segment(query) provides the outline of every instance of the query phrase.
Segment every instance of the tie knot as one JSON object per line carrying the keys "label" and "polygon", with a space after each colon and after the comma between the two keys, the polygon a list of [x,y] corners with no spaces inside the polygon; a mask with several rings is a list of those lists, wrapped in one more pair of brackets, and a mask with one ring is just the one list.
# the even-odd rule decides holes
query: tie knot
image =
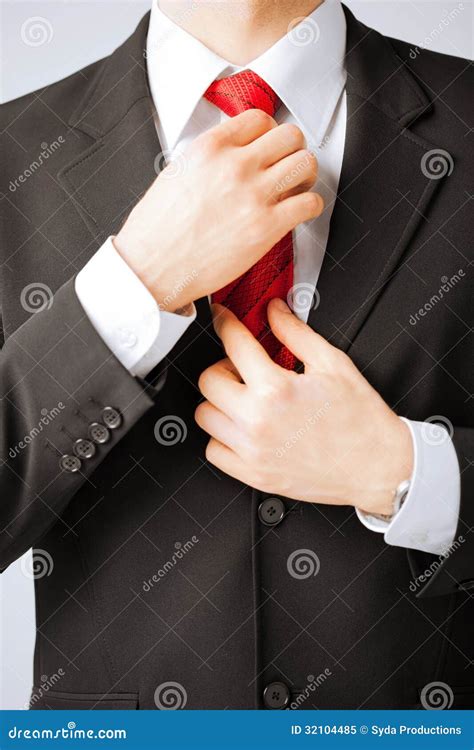
{"label": "tie knot", "polygon": [[259,76],[251,70],[245,70],[237,74],[214,81],[205,92],[204,97],[231,117],[253,108],[261,109],[273,117],[280,104],[280,100],[270,86]]}

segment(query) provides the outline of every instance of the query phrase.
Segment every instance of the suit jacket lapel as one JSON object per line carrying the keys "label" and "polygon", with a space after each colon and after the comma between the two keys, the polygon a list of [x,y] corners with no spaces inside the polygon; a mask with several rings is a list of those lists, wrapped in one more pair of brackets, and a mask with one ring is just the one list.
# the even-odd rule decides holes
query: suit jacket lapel
{"label": "suit jacket lapel", "polygon": [[[146,40],[149,23],[149,13],[141,21],[133,35],[107,59],[99,69],[85,96],[70,119],[70,125],[90,136],[93,143],[58,173],[58,179],[73,201],[94,239],[87,249],[85,261],[100,247],[107,237],[117,233],[131,209],[150,186],[163,166],[164,158],[155,127],[153,107],[146,71]],[[215,338],[208,300],[203,300],[197,305],[201,339]],[[190,347],[188,337],[184,337],[182,348]],[[214,346],[212,356],[216,359]]]}
{"label": "suit jacket lapel", "polygon": [[126,216],[156,176],[155,162],[161,151],[154,122],[152,103],[148,87],[145,62],[146,37],[149,20],[149,14],[143,18],[134,34],[99,67],[83,101],[79,105],[70,120],[70,125],[93,138],[93,143],[58,174],[58,179],[71,197],[99,246],[107,236],[117,232]]}
{"label": "suit jacket lapel", "polygon": [[348,73],[347,87],[347,124],[345,150],[338,194],[332,217],[328,246],[318,282],[319,303],[310,313],[309,324],[338,347],[348,350],[383,290],[393,276],[419,224],[425,220],[427,207],[441,181],[430,179],[422,165],[423,156],[434,147],[408,130],[408,124],[428,111],[430,103],[391,46],[387,39],[362,25],[345,9],[348,27],[346,65]]}

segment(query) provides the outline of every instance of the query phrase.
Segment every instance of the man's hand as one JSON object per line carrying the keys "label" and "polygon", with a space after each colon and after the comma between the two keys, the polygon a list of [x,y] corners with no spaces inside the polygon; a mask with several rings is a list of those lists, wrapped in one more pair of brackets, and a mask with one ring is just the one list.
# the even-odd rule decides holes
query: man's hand
{"label": "man's hand", "polygon": [[178,161],[178,167],[170,165],[160,174],[146,194],[133,210],[114,241],[116,249],[147,287],[161,306],[171,312],[223,287],[246,271],[297,225],[318,216],[323,211],[323,200],[318,194],[308,192],[317,178],[317,163],[313,154],[305,149],[304,137],[298,126],[287,124],[278,126],[274,119],[262,111],[253,108],[200,135]]}
{"label": "man's hand", "polygon": [[245,326],[226,308],[214,304],[214,325],[229,357],[204,370],[198,385],[206,400],[196,410],[196,421],[211,437],[206,454],[208,460],[226,473],[262,491],[304,501],[341,505],[352,505],[370,513],[391,514],[394,491],[403,480],[410,478],[413,468],[411,437],[408,428],[385,403],[348,357],[295,317],[283,301],[275,299],[268,306],[269,323],[276,337],[304,363],[304,375],[289,371],[275,364]]}

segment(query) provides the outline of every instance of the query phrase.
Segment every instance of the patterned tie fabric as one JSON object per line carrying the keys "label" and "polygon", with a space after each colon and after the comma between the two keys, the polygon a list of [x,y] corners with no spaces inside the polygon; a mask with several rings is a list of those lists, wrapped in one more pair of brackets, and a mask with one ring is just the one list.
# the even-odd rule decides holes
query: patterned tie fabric
{"label": "patterned tie fabric", "polygon": [[[263,257],[243,275],[212,295],[212,301],[222,304],[234,313],[260,342],[268,353],[276,363],[288,369],[294,369],[296,362],[294,355],[279,342],[269,328],[266,309],[269,301],[276,296],[286,300],[293,285],[293,247],[291,231],[283,238]],[[280,104],[279,98],[263,79],[248,69],[237,74],[214,81],[204,94],[205,98],[231,117],[253,108],[261,109],[273,117]]]}

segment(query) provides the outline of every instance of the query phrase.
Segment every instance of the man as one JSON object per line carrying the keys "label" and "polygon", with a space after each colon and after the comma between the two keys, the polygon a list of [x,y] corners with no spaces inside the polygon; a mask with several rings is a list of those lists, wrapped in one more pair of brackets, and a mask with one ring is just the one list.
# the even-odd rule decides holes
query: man
{"label": "man", "polygon": [[[161,2],[114,54],[59,83],[2,107],[7,185],[24,171],[42,144],[62,139],[31,177],[4,188],[1,295],[5,341],[1,357],[2,388],[1,565],[3,569],[33,545],[37,611],[34,708],[350,708],[469,707],[474,703],[473,651],[468,622],[473,613],[471,311],[468,283],[468,103],[466,61],[417,50],[362,26],[341,3],[248,1],[239,5]],[[59,675],[52,688],[40,682]]]}

